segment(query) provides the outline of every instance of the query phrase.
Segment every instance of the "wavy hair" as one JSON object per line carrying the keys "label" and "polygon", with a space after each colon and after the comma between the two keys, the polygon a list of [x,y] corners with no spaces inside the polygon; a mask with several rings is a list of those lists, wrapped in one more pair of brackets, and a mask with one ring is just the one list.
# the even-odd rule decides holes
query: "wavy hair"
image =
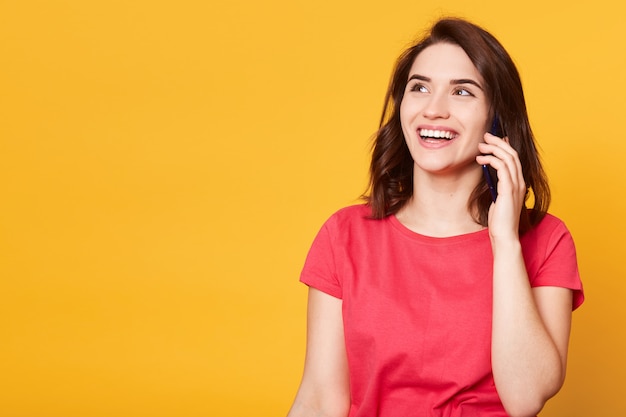
{"label": "wavy hair", "polygon": [[[500,131],[508,136],[511,146],[518,152],[527,189],[526,203],[532,190],[533,206],[520,212],[520,232],[526,231],[539,222],[547,211],[550,201],[550,192],[546,176],[541,164],[528,117],[522,85],[518,71],[510,56],[495,37],[477,25],[458,18],[445,18],[435,23],[426,36],[405,50],[397,60],[387,92],[378,130],[374,137],[370,170],[370,181],[368,191],[364,196],[372,210],[372,217],[380,219],[398,212],[413,195],[413,162],[402,131],[400,119],[400,107],[408,80],[410,69],[416,57],[429,46],[440,43],[448,43],[460,46],[468,56],[484,80],[492,114],[497,114],[500,122]],[[478,223],[486,227],[491,198],[486,181],[481,181],[473,191],[468,201],[468,208]]]}

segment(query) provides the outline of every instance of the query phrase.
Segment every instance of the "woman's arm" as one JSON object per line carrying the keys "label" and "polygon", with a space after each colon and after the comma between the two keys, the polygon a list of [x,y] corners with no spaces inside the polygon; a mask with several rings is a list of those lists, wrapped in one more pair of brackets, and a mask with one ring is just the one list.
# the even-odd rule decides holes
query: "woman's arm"
{"label": "woman's arm", "polygon": [[310,288],[308,297],[307,328],[307,341],[306,354],[303,377],[294,402],[287,417],[347,417],[350,404],[349,379],[344,337],[342,314],[342,300],[329,295],[314,288]]}
{"label": "woman's arm", "polygon": [[513,244],[508,247],[502,244],[496,244],[494,260],[494,283],[492,346],[492,367],[497,390],[505,408],[510,416],[536,416],[547,400],[558,392],[564,382],[571,319],[572,291],[564,288],[544,287],[530,288],[520,247]]}
{"label": "woman's arm", "polygon": [[494,259],[493,288],[492,367],[497,390],[505,408],[511,417],[524,416],[536,416],[548,399],[558,392],[564,380],[571,320],[572,291],[564,288],[546,287],[531,288],[525,266],[519,235],[519,214],[523,206],[526,190],[520,162],[516,151],[508,144],[508,140],[485,134],[485,144],[479,145],[479,150],[487,155],[477,157],[477,163],[488,163],[498,171],[498,200],[490,207],[489,220],[489,229]]}

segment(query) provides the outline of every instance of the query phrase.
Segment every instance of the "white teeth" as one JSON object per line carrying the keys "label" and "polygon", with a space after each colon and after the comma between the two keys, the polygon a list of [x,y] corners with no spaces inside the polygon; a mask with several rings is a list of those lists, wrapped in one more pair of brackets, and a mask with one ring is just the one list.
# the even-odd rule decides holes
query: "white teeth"
{"label": "white teeth", "polygon": [[452,139],[452,138],[456,137],[456,135],[449,131],[436,130],[426,129],[420,129],[420,133],[419,131],[420,136],[424,137],[437,138]]}

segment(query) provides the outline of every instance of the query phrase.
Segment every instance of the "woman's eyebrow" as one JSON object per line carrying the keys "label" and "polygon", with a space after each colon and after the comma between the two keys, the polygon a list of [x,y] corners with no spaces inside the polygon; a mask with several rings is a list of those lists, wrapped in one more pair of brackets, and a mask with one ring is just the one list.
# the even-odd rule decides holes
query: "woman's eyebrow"
{"label": "woman's eyebrow", "polygon": [[409,77],[408,81],[410,81],[414,79],[423,81],[430,82],[431,80],[431,78],[422,75],[416,74],[414,74]]}
{"label": "woman's eyebrow", "polygon": [[477,82],[471,79],[454,79],[450,81],[451,86],[452,85],[469,84],[474,85],[480,89],[481,90],[483,90],[483,87]]}

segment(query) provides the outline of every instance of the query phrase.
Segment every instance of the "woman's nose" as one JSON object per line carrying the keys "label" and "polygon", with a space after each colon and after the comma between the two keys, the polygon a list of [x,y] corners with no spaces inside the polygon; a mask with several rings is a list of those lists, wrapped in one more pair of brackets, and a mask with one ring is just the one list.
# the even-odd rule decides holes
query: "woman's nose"
{"label": "woman's nose", "polygon": [[441,95],[434,94],[430,96],[427,102],[423,112],[425,117],[430,119],[443,118],[449,118],[449,109],[447,101],[445,96]]}

